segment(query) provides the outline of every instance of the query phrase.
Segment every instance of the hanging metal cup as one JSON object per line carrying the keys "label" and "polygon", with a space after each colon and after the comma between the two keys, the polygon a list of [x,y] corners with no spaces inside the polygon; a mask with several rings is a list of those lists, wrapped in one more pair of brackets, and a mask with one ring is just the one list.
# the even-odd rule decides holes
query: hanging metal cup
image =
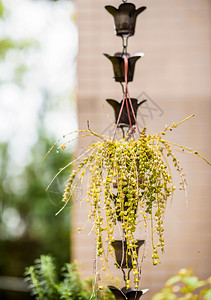
{"label": "hanging metal cup", "polygon": [[146,289],[138,290],[133,287],[129,288],[130,289],[122,288],[121,290],[113,286],[107,286],[114,295],[116,300],[139,300],[141,296],[145,294],[145,293],[149,291],[149,289]]}
{"label": "hanging metal cup", "polygon": [[[123,107],[122,114],[121,114],[119,122],[118,127],[125,127],[130,126],[130,124],[127,110],[126,103],[125,103]],[[115,123],[117,123],[118,118],[123,100],[119,103],[118,101],[111,99],[106,99],[107,102],[113,107],[115,116]],[[142,100],[139,104],[138,101],[136,98],[131,98],[131,101],[135,115],[136,118],[137,114],[137,111],[140,105],[147,101],[148,100]],[[135,125],[135,120],[130,105],[128,105],[129,113],[132,126],[133,125]],[[128,101],[129,103],[129,100]]]}
{"label": "hanging metal cup", "polygon": [[[130,269],[133,267],[132,264],[131,256],[128,254],[127,249],[127,243],[126,241],[118,240],[114,240],[116,241],[112,242],[112,247],[113,247],[115,251],[116,261],[119,267],[122,269],[127,268],[125,269]],[[142,240],[137,240],[136,245],[136,253],[138,256],[139,249],[144,243],[146,241]]]}
{"label": "hanging metal cup", "polygon": [[[118,265],[121,269],[123,273],[125,282],[127,278],[129,278],[129,274],[128,272],[128,277],[126,278],[124,270],[129,268],[130,271],[132,268],[132,263],[131,256],[128,254],[127,249],[127,242],[125,241],[119,240],[115,240],[112,244],[113,247],[115,251],[116,260]],[[143,295],[150,290],[149,289],[137,290],[136,288],[132,287],[128,289],[127,290],[124,286],[121,290],[113,286],[108,286],[108,287],[114,295],[116,300],[139,300],[142,295]],[[146,241],[142,240],[137,240],[136,245],[136,252],[138,256],[139,249],[144,243]]]}
{"label": "hanging metal cup", "polygon": [[121,37],[128,36],[126,37],[132,36],[134,35],[135,29],[136,19],[138,15],[146,9],[146,7],[144,6],[137,9],[136,8],[134,4],[130,3],[124,3],[120,5],[118,9],[114,7],[109,5],[104,7],[114,18],[116,35]]}
{"label": "hanging metal cup", "polygon": [[[113,68],[115,81],[118,82],[125,82],[125,71],[124,58],[122,54],[117,53],[113,56],[112,56],[108,54],[103,54],[112,62]],[[143,55],[129,56],[129,54],[125,54],[128,56],[128,69],[127,80],[128,82],[133,81],[133,78],[135,69],[135,65],[136,61]]]}

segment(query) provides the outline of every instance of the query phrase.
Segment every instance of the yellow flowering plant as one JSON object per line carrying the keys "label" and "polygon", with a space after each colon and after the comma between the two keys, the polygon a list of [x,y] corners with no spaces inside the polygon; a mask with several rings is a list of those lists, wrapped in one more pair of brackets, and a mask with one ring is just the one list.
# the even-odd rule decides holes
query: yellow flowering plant
{"label": "yellow flowering plant", "polygon": [[[180,189],[186,190],[186,178],[184,173],[176,156],[173,152],[172,147],[175,147],[183,152],[191,153],[210,163],[197,152],[188,148],[166,140],[163,137],[167,131],[171,131],[192,116],[191,116],[170,127],[166,126],[164,130],[157,134],[147,134],[145,127],[140,133],[138,140],[133,139],[134,126],[130,128],[126,137],[119,140],[113,138],[101,136],[88,129],[80,131],[82,136],[93,135],[97,136],[100,140],[90,145],[80,157],[74,160],[75,166],[67,182],[63,197],[64,206],[59,212],[67,205],[79,184],[87,173],[88,179],[86,202],[90,202],[90,208],[88,219],[92,220],[96,236],[96,248],[97,254],[103,261],[102,269],[105,270],[107,266],[107,258],[109,253],[113,256],[114,229],[116,225],[120,226],[127,244],[126,257],[126,261],[131,258],[135,287],[138,288],[139,278],[138,256],[136,251],[137,241],[134,235],[138,225],[141,221],[146,228],[149,222],[151,229],[152,251],[152,258],[154,266],[160,263],[159,253],[164,251],[164,216],[168,199],[172,196],[175,189],[172,176],[172,172],[168,161],[172,159],[174,167],[179,174],[181,180],[180,185]],[[130,287],[129,277],[126,283],[126,288]],[[65,144],[61,144],[58,148],[65,149]],[[56,176],[67,167],[66,165]],[[105,231],[106,239],[102,238]],[[53,149],[51,148],[47,154]],[[68,166],[73,163],[71,161]]]}

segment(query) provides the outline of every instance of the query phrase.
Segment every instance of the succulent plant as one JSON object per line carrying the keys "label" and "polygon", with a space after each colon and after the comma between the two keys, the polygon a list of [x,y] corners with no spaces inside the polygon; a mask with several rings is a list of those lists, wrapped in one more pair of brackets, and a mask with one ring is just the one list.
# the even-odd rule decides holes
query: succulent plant
{"label": "succulent plant", "polygon": [[[172,172],[168,161],[171,159],[175,168],[181,177],[180,189],[186,191],[186,178],[182,168],[172,148],[175,147],[181,151],[191,153],[203,159],[209,164],[211,164],[197,152],[188,148],[166,140],[163,137],[167,131],[171,131],[192,116],[191,116],[176,124],[174,124],[170,127],[166,126],[164,130],[157,134],[147,134],[145,127],[140,133],[139,137],[136,141],[131,133],[134,128],[130,128],[128,135],[120,140],[95,134],[88,126],[88,130],[82,130],[83,136],[92,135],[97,136],[100,140],[90,145],[81,156],[74,161],[75,166],[67,182],[63,197],[64,206],[66,206],[79,184],[87,174],[88,178],[88,182],[86,198],[86,202],[90,203],[90,208],[88,219],[92,220],[94,229],[96,236],[96,246],[97,256],[101,258],[104,262],[102,267],[104,271],[108,266],[107,259],[109,253],[113,256],[114,229],[117,223],[127,245],[126,262],[127,264],[127,255],[132,262],[132,266],[134,278],[135,288],[138,288],[139,278],[139,272],[138,257],[136,249],[137,245],[137,241],[134,234],[140,226],[147,227],[150,222],[152,247],[152,256],[153,264],[157,265],[160,261],[159,253],[164,251],[164,216],[168,199],[172,197],[175,187],[173,183]],[[126,283],[126,289],[131,286],[129,278]],[[66,145],[62,144],[58,148],[65,149]],[[103,235],[104,231],[106,235],[105,241]],[[64,168],[59,171],[60,173]]]}

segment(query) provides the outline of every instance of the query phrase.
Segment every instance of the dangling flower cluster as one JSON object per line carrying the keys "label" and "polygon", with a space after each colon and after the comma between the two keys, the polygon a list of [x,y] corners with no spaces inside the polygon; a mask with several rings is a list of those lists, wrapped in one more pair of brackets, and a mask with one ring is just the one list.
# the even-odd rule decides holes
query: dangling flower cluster
{"label": "dangling flower cluster", "polygon": [[[130,256],[132,262],[135,287],[138,287],[139,280],[138,259],[136,248],[137,241],[134,236],[139,220],[138,216],[142,217],[144,225],[147,226],[149,220],[151,224],[152,250],[153,249],[152,257],[154,266],[160,263],[159,250],[164,251],[164,228],[163,221],[166,208],[167,200],[173,194],[174,188],[171,172],[168,162],[169,157],[173,162],[174,166],[179,174],[181,179],[181,187],[184,191],[186,187],[186,179],[178,160],[172,151],[172,145],[184,151],[192,153],[202,158],[208,163],[202,156],[188,148],[164,140],[163,136],[167,130],[172,130],[187,119],[169,128],[167,127],[160,133],[155,135],[147,134],[145,127],[142,131],[138,140],[123,138],[121,140],[106,138],[102,138],[102,142],[97,142],[88,147],[86,151],[87,155],[77,164],[68,181],[64,192],[63,201],[67,204],[80,181],[82,181],[86,173],[88,173],[87,197],[86,201],[90,203],[89,219],[92,219],[93,225],[96,235],[96,247],[97,255],[106,261],[102,268],[105,269],[108,254],[113,252],[112,243],[114,240],[114,228],[118,221],[125,237],[127,244],[127,250],[126,257]],[[107,236],[104,243],[103,239],[103,231]],[[127,288],[131,286],[128,280]],[[157,242],[155,243],[155,233]]]}

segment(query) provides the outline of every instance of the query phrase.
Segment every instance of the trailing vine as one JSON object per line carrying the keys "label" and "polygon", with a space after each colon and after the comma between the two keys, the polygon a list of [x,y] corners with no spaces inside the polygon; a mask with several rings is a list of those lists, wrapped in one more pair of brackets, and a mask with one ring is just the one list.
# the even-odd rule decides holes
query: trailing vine
{"label": "trailing vine", "polygon": [[[94,135],[100,137],[102,140],[92,144],[86,149],[84,157],[75,160],[75,167],[70,176],[67,182],[63,197],[64,207],[69,202],[78,185],[83,179],[86,174],[88,174],[88,183],[86,197],[86,202],[90,202],[90,209],[88,217],[92,221],[96,236],[96,246],[97,256],[104,259],[103,270],[106,269],[108,253],[113,254],[112,242],[114,242],[114,228],[118,223],[124,234],[124,237],[127,244],[127,251],[126,256],[130,256],[132,261],[135,287],[138,288],[139,279],[138,258],[136,251],[136,244],[137,240],[134,236],[137,226],[141,219],[146,227],[151,223],[152,257],[153,265],[160,263],[160,253],[164,251],[164,216],[168,199],[173,196],[175,188],[173,183],[172,172],[169,163],[171,160],[180,177],[180,189],[186,191],[186,177],[175,154],[174,155],[172,147],[187,153],[191,153],[210,163],[197,152],[183,146],[168,141],[163,138],[167,131],[171,131],[192,116],[190,116],[177,124],[167,127],[161,132],[157,134],[146,134],[146,127],[140,132],[139,140],[134,140],[132,133],[135,127],[131,128],[127,136],[119,140],[101,136],[93,132],[89,129],[85,131],[86,135]],[[131,284],[129,277],[126,283],[126,287],[129,288]],[[103,232],[106,232],[106,240],[103,239]],[[64,143],[58,148],[65,148]]]}

